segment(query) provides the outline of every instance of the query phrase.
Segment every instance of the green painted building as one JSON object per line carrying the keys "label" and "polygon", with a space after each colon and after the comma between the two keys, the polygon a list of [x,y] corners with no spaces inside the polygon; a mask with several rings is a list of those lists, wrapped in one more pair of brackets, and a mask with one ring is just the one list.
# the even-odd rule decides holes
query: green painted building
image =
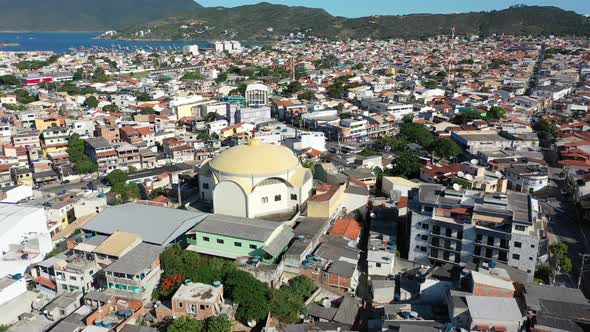
{"label": "green painted building", "polygon": [[257,219],[252,219],[213,214],[206,217],[187,233],[187,241],[189,245],[187,249],[207,255],[232,259],[240,257],[260,257],[262,262],[269,264],[275,263],[287,248],[294,234],[290,227],[281,223]]}

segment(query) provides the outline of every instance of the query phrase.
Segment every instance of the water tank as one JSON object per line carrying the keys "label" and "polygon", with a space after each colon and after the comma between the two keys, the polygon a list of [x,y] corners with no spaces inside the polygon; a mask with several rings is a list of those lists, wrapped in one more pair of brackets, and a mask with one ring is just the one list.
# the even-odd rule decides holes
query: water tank
{"label": "water tank", "polygon": [[304,262],[303,260],[303,266],[305,267],[309,267],[311,264],[309,260],[305,260]]}
{"label": "water tank", "polygon": [[103,327],[108,328],[111,326],[111,322],[109,321],[103,321],[102,324]]}
{"label": "water tank", "polygon": [[213,284],[214,287],[217,288],[221,286],[221,282],[219,281],[214,281]]}
{"label": "water tank", "polygon": [[402,311],[404,312],[401,312],[401,315],[403,319],[409,319],[410,317],[410,312],[406,311]]}
{"label": "water tank", "polygon": [[490,261],[488,264],[490,268],[495,268],[496,266],[496,262],[494,261]]}
{"label": "water tank", "polygon": [[13,279],[18,280],[20,280],[22,278],[22,274],[21,273],[17,273],[13,275]]}
{"label": "water tank", "polygon": [[312,255],[306,255],[306,260],[313,260],[314,258],[314,256]]}
{"label": "water tank", "polygon": [[97,318],[94,322],[94,325],[97,326],[102,326],[102,320],[98,319]]}
{"label": "water tank", "polygon": [[396,301],[400,301],[400,295],[401,294],[397,293],[395,294],[394,295],[394,300]]}
{"label": "water tank", "polygon": [[21,259],[26,260],[28,259],[29,255],[30,254],[22,254],[21,257]]}
{"label": "water tank", "polygon": [[184,282],[185,285],[189,285],[192,284],[192,280],[190,279],[185,279]]}

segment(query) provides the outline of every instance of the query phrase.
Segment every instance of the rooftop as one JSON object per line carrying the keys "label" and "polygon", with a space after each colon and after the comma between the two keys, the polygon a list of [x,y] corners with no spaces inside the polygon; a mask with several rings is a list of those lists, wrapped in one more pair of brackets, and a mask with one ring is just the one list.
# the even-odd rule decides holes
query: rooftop
{"label": "rooftop", "polygon": [[161,245],[168,244],[185,233],[206,217],[206,213],[192,212],[182,210],[132,203],[128,203],[120,205],[107,207],[91,221],[84,225],[83,230],[87,232],[94,232],[109,235],[117,231],[128,232],[134,232],[140,235],[144,242]]}

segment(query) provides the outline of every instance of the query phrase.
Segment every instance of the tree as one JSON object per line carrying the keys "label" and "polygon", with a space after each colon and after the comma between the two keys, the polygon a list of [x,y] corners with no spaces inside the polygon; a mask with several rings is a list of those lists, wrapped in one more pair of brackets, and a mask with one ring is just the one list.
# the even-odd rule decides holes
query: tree
{"label": "tree", "polygon": [[434,142],[431,146],[435,155],[451,160],[450,159],[459,155],[462,153],[461,147],[451,139],[446,138],[444,139],[440,139]]}
{"label": "tree", "polygon": [[315,99],[315,94],[311,91],[306,91],[302,93],[301,93],[297,96],[298,100],[306,100],[310,101],[314,99]]}
{"label": "tree", "polygon": [[15,91],[15,93],[17,101],[18,102],[22,104],[28,104],[34,102],[37,98],[34,96],[30,95],[28,91],[24,89],[19,89]]}
{"label": "tree", "polygon": [[398,157],[394,160],[392,169],[387,171],[386,174],[390,176],[400,176],[409,179],[415,178],[419,177],[421,165],[419,163],[417,157],[411,154],[403,152],[405,153],[400,153]]}
{"label": "tree", "polygon": [[140,113],[143,115],[148,115],[155,114],[155,110],[151,107],[143,107],[142,109],[141,107]]}
{"label": "tree", "polygon": [[151,98],[147,93],[143,92],[138,94],[137,93],[136,99],[139,101],[145,102],[146,101],[150,101],[151,99]]}
{"label": "tree", "polygon": [[109,112],[117,112],[119,111],[119,107],[117,105],[113,104],[109,104],[102,107],[103,110]]}
{"label": "tree", "polygon": [[429,147],[434,141],[434,137],[427,127],[422,124],[414,123],[405,123],[401,125],[400,131],[400,135],[405,139],[410,142],[418,144],[425,148]]}
{"label": "tree", "polygon": [[68,147],[67,151],[71,161],[74,165],[74,172],[77,174],[85,174],[92,173],[97,171],[97,166],[85,153],[85,143],[78,134],[74,134],[69,137],[68,143]]}
{"label": "tree", "polygon": [[492,106],[487,113],[487,117],[491,119],[501,119],[505,117],[506,113],[506,112],[502,107],[496,106]]}
{"label": "tree", "polygon": [[183,75],[182,80],[202,80],[206,78],[199,72],[187,72]]}
{"label": "tree", "polygon": [[93,81],[98,82],[105,82],[109,80],[110,78],[106,75],[105,71],[101,67],[97,67],[94,71],[92,77]]}
{"label": "tree", "polygon": [[119,183],[125,183],[128,179],[128,174],[125,172],[121,170],[118,169],[113,171],[107,175],[107,179],[108,181],[111,185],[112,186]]}
{"label": "tree", "polygon": [[553,259],[553,266],[560,268],[558,269],[567,273],[571,272],[573,266],[571,260],[568,256],[568,246],[563,242],[556,242],[550,246],[550,253]]}
{"label": "tree", "polygon": [[219,74],[215,80],[216,83],[219,84],[220,84],[227,81],[228,77],[228,74],[224,72],[224,73]]}
{"label": "tree", "polygon": [[167,328],[166,332],[199,332],[204,331],[204,321],[197,320],[187,316],[185,316],[174,320],[171,325]]}
{"label": "tree", "polygon": [[20,83],[20,81],[13,75],[3,75],[1,76],[0,77],[0,85],[19,85]]}
{"label": "tree", "polygon": [[81,68],[80,68],[76,70],[73,75],[73,80],[78,81],[83,79],[85,71]]}
{"label": "tree", "polygon": [[88,107],[92,108],[96,108],[99,104],[99,102],[95,96],[89,96],[84,102],[83,104]]}
{"label": "tree", "polygon": [[226,314],[220,314],[222,315],[213,316],[209,317],[205,322],[205,332],[232,332],[232,323]]}
{"label": "tree", "polygon": [[239,304],[236,314],[236,318],[242,322],[246,322],[250,320],[254,320],[259,321],[264,319],[267,315],[269,311],[269,304],[271,297],[270,291],[266,285],[258,280],[250,273],[236,269],[230,272],[225,279],[225,290],[234,303]]}
{"label": "tree", "polygon": [[297,92],[301,91],[303,88],[302,84],[298,81],[293,81],[289,83],[283,92],[284,92],[284,95],[288,96]]}

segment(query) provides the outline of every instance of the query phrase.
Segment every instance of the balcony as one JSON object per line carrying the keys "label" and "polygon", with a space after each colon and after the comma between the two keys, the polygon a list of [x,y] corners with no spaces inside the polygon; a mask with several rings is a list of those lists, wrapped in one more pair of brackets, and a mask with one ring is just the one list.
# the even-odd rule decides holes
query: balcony
{"label": "balcony", "polygon": [[480,246],[499,250],[508,251],[510,250],[509,247],[505,246],[495,245],[490,245],[483,241],[477,240],[475,240],[474,243],[476,246]]}
{"label": "balcony", "polygon": [[463,240],[456,237],[450,236],[445,235],[447,234],[442,234],[439,232],[430,231],[430,233],[429,233],[431,236],[438,237],[446,239],[448,239],[460,242]]}
{"label": "balcony", "polygon": [[460,254],[462,248],[453,247],[451,246],[446,246],[439,244],[437,244],[429,243],[428,246],[435,249],[447,251],[452,251]]}

